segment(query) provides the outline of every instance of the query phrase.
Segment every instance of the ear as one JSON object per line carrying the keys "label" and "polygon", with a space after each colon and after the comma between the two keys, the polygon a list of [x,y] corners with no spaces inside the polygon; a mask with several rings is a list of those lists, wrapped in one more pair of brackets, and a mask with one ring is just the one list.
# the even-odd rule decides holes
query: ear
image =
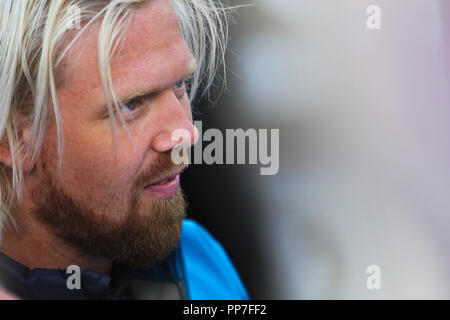
{"label": "ear", "polygon": [[[13,161],[9,144],[7,139],[5,136],[0,142],[0,162],[12,169]],[[31,161],[29,156],[23,153],[18,156],[22,157],[22,172],[28,172],[32,170],[34,166]],[[30,140],[30,128],[23,128],[19,134],[19,137],[22,137],[24,143],[28,144]]]}
{"label": "ear", "polygon": [[[33,170],[35,165],[35,164],[32,163],[30,157],[32,156],[30,155],[21,155],[23,158],[22,166],[22,170],[25,172],[29,172]],[[26,144],[26,145],[30,145],[31,131],[32,130],[28,127],[26,127],[21,130],[21,134],[22,138]]]}
{"label": "ear", "polygon": [[9,167],[13,166],[12,165],[12,159],[9,147],[8,141],[6,136],[4,136],[0,141],[0,163],[1,163]]}

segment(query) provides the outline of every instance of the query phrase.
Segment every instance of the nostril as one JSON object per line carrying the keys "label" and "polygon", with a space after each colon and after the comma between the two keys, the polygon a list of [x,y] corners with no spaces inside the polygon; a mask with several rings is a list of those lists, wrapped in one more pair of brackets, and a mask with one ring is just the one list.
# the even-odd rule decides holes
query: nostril
{"label": "nostril", "polygon": [[[174,130],[173,130],[171,134],[171,141],[177,146],[187,146],[187,147],[191,145],[193,140],[192,139],[192,135],[190,131],[184,128],[178,128]],[[195,138],[195,131],[194,133],[194,140]]]}
{"label": "nostril", "polygon": [[155,151],[160,152],[165,152],[176,147],[189,147],[193,145],[198,139],[199,135],[197,130],[191,128],[187,127],[179,127],[175,129],[171,130],[169,129],[161,131],[155,138],[152,143],[152,147]]}

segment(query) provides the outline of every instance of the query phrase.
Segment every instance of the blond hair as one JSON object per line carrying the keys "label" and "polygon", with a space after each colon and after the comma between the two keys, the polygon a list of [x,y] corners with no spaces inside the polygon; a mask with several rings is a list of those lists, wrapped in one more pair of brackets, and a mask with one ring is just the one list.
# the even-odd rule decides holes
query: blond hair
{"label": "blond hair", "polygon": [[[55,71],[72,45],[95,20],[102,19],[99,33],[98,46],[100,75],[116,141],[116,126],[112,113],[122,105],[114,91],[111,78],[110,59],[119,46],[136,7],[140,3],[150,0],[0,0],[0,147],[9,149],[11,156],[11,164],[0,163],[0,240],[2,227],[6,224],[14,225],[13,213],[22,199],[23,177],[22,165],[26,159],[32,163],[39,157],[49,122],[54,117],[57,126],[59,169],[61,169],[64,139],[57,95],[57,82],[55,78]],[[210,0],[170,0],[178,19],[181,30],[198,64],[197,70],[190,81],[190,100],[202,87],[202,95],[209,88],[220,65],[225,68],[224,59],[227,37],[228,12],[231,8],[218,1]],[[73,8],[79,9],[81,28],[66,46],[68,36],[68,28],[73,22]],[[25,141],[20,133],[23,127],[28,127],[30,131],[29,140]]]}

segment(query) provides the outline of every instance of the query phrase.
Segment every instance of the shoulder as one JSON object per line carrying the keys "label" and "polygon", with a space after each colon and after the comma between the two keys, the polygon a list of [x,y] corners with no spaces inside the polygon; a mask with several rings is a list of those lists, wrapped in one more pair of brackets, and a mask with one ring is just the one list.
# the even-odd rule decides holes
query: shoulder
{"label": "shoulder", "polygon": [[188,298],[193,299],[247,299],[249,298],[245,288],[236,270],[221,244],[203,227],[195,221],[188,219],[184,219],[180,243],[181,247],[182,262],[185,276],[185,284]]}

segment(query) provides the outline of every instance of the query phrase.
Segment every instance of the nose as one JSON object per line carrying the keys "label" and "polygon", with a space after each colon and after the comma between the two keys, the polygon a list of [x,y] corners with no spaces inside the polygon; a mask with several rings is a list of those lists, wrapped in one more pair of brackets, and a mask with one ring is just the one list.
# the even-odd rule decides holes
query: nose
{"label": "nose", "polygon": [[160,103],[161,109],[159,113],[159,117],[160,128],[153,141],[152,146],[154,151],[162,153],[169,151],[177,146],[182,145],[186,147],[192,146],[198,140],[199,136],[198,129],[193,125],[191,110],[188,102],[185,102],[186,105],[177,98],[173,92],[169,92],[162,100]]}

